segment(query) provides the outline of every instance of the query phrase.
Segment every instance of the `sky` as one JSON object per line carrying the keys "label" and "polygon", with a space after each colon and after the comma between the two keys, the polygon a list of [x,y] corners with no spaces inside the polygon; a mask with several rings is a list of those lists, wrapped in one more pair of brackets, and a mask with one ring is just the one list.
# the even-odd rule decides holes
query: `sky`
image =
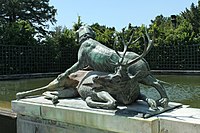
{"label": "sky", "polygon": [[50,0],[50,5],[53,5],[57,10],[57,16],[56,14],[57,23],[50,28],[57,26],[65,26],[70,29],[72,28],[73,24],[77,22],[78,16],[81,16],[81,21],[85,24],[91,25],[92,24],[97,23],[101,25],[105,25],[108,27],[114,27],[118,30],[120,30],[126,26],[130,23],[134,26],[140,26],[144,24],[148,26],[151,22],[151,20],[154,20],[156,16],[161,15],[161,14],[166,17],[170,17],[172,15],[178,15],[187,8],[189,9],[193,2],[197,6],[198,0]]}

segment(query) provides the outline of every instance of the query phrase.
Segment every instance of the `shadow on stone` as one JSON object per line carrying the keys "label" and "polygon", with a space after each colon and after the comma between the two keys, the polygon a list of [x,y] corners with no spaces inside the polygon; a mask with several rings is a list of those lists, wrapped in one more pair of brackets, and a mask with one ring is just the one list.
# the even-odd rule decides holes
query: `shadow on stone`
{"label": "shadow on stone", "polygon": [[147,118],[160,114],[164,112],[172,110],[176,108],[179,108],[183,105],[179,103],[176,103],[170,102],[168,107],[164,109],[165,108],[159,107],[158,106],[158,110],[154,110],[150,109],[148,105],[144,102],[142,101],[138,101],[132,104],[133,105],[123,106],[119,106],[117,111],[114,113],[117,115],[128,117],[132,117]]}

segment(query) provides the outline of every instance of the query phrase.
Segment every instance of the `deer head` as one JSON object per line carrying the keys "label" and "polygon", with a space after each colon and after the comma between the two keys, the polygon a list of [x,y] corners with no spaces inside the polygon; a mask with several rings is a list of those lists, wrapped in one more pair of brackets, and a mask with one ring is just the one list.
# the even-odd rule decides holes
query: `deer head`
{"label": "deer head", "polygon": [[[138,71],[135,75],[131,76],[128,75],[127,68],[131,65],[142,59],[150,50],[152,46],[152,41],[149,36],[146,29],[145,30],[145,34],[143,34],[143,37],[142,37],[145,43],[144,49],[142,54],[137,56],[137,57],[130,60],[128,60],[124,61],[125,56],[127,51],[128,45],[136,43],[141,37],[137,38],[134,42],[132,42],[133,36],[133,34],[131,35],[130,40],[126,43],[123,36],[124,36],[124,30],[122,36],[123,34],[122,38],[120,35],[120,38],[123,44],[124,48],[123,52],[121,53],[119,53],[116,49],[116,45],[117,43],[115,41],[114,48],[114,49],[116,53],[119,58],[118,62],[116,62],[111,59],[109,59],[109,62],[113,65],[115,66],[116,70],[114,74],[110,74],[103,76],[98,76],[94,77],[93,81],[102,85],[109,86],[116,86],[120,85],[124,83],[130,79],[136,80],[134,79],[140,77],[142,72]],[[112,87],[110,88],[114,88],[116,87]]]}
{"label": "deer head", "polygon": [[[149,36],[145,27],[145,34],[143,34],[143,37],[140,37],[135,40],[136,41],[132,41],[133,39],[133,32],[128,42],[126,43],[124,39],[124,29],[122,32],[122,36],[120,36],[121,41],[123,44],[124,49],[122,53],[119,53],[116,49],[117,41],[115,41],[114,45],[114,49],[116,53],[119,58],[118,62],[116,63],[110,59],[111,63],[116,67],[116,69],[115,73],[112,78],[117,78],[115,77],[121,78],[122,82],[124,80],[126,80],[130,78],[127,71],[127,68],[131,65],[138,62],[140,60],[149,52],[152,46],[152,41]],[[142,54],[137,56],[137,57],[132,59],[125,62],[124,61],[128,46],[132,43],[133,44],[134,44],[141,38],[143,38],[144,42],[144,49]]]}

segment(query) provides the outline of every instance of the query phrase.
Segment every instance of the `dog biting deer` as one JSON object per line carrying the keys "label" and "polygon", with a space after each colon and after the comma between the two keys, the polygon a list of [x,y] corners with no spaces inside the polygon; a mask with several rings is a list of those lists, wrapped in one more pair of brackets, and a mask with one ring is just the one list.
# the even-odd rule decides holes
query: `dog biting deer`
{"label": "dog biting deer", "polygon": [[[127,51],[123,52],[116,52],[116,50],[111,49],[103,45],[97,41],[93,39],[94,37],[94,33],[92,29],[88,26],[82,26],[77,32],[79,40],[80,45],[81,45],[78,52],[78,61],[71,67],[61,74],[54,80],[46,86],[41,89],[42,90],[49,90],[57,88],[63,87],[67,84],[68,84],[66,79],[70,76],[69,75],[77,71],[82,69],[87,66],[91,67],[96,71],[108,73],[115,73],[114,75],[111,75],[111,79],[115,79],[117,77],[127,75],[130,77],[133,76],[133,77],[138,74],[138,72],[142,73],[137,81],[142,84],[154,87],[159,93],[161,97],[159,101],[159,104],[165,108],[168,104],[168,98],[164,88],[156,78],[150,73],[150,69],[148,64],[147,62],[143,57],[148,53],[150,48],[152,45],[152,41],[146,31],[145,35],[145,40],[148,44],[146,51],[141,55],[135,54],[137,53]],[[19,99],[20,98],[24,97],[27,93],[19,93],[16,95]],[[122,62],[120,63],[126,65],[118,65],[118,67],[117,72],[115,72],[116,64],[118,64],[118,62]],[[132,37],[131,37],[128,43],[128,45],[133,42],[132,41]],[[125,69],[126,71],[122,71],[122,69]],[[125,74],[120,72],[124,72],[128,74]],[[108,63],[111,62],[113,63]],[[124,79],[126,78],[121,78]]]}

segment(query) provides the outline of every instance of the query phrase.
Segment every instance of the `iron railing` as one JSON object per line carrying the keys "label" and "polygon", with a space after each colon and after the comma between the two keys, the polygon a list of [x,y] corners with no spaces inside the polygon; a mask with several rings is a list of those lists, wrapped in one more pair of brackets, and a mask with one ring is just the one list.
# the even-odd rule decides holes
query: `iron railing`
{"label": "iron railing", "polygon": [[72,65],[76,59],[76,52],[73,52],[72,49],[67,49],[63,48],[57,52],[55,48],[44,46],[4,46],[0,45],[0,75],[19,74],[36,73],[57,72],[62,72]]}
{"label": "iron railing", "polygon": [[[77,49],[72,48],[64,48],[60,49],[52,47],[46,46],[10,46],[0,45],[0,75],[19,74],[35,73],[58,72],[62,72],[74,64],[77,60]],[[196,45],[191,45],[165,46],[153,47],[149,54],[145,58],[149,63],[151,69],[154,70],[200,70],[200,44]]]}
{"label": "iron railing", "polygon": [[156,70],[200,70],[200,45],[198,44],[196,45],[180,45],[172,46],[174,45],[167,46],[163,46],[153,47],[149,54],[145,57],[148,62],[149,62],[151,69]]}

